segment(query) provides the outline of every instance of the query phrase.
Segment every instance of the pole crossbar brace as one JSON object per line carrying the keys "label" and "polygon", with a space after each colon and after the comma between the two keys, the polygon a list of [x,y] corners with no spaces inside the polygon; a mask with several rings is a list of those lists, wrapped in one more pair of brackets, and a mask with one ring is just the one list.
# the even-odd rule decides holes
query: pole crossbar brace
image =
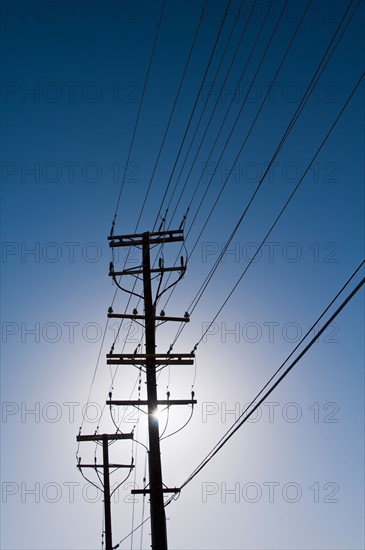
{"label": "pole crossbar brace", "polygon": [[108,240],[122,239],[126,239],[141,238],[145,236],[149,237],[147,238],[156,237],[169,236],[173,236],[174,234],[183,235],[183,229],[179,229],[177,230],[170,230],[154,232],[148,232],[132,234],[121,235],[115,236],[116,235],[111,236],[108,236]]}
{"label": "pole crossbar brace", "polygon": [[79,435],[75,438],[78,442],[85,441],[104,441],[105,439],[109,441],[112,440],[129,439],[133,439],[133,433],[131,432],[132,433],[120,434],[113,434],[91,435]]}
{"label": "pole crossbar brace", "polygon": [[[178,267],[156,268],[151,269],[151,273],[177,272],[187,271],[186,270],[186,266],[178,266]],[[109,274],[111,276],[138,275],[143,274],[143,270],[124,270],[122,271],[110,271]]]}
{"label": "pole crossbar brace", "polygon": [[194,365],[194,355],[188,354],[109,354],[107,356],[107,364],[110,365],[137,365],[147,366],[152,360],[155,366],[168,365]]}
{"label": "pole crossbar brace", "polygon": [[[108,359],[107,362],[108,365],[137,365],[146,366],[149,360],[147,359],[140,359],[139,360],[137,356],[135,359]],[[192,365],[194,364],[193,360],[164,360],[155,360],[155,366],[172,365],[176,364],[179,365]]]}
{"label": "pole crossbar brace", "polygon": [[184,240],[183,234],[183,230],[173,230],[169,231],[165,231],[149,233],[149,232],[144,233],[124,235],[112,236],[108,236],[108,240],[110,241],[109,246],[113,248],[114,247],[133,246],[140,246],[144,244],[144,242],[150,244],[158,244],[168,242],[178,242]]}
{"label": "pole crossbar brace", "polygon": [[[119,468],[132,469],[136,467],[134,465],[114,464],[109,463],[109,468]],[[101,468],[105,465],[101,464],[77,464],[77,467],[80,468]]]}
{"label": "pole crossbar brace", "polygon": [[[148,406],[148,400],[107,400],[106,403],[107,405],[126,406]],[[189,404],[193,405],[197,404],[197,400],[192,399],[190,400],[158,400],[156,405],[185,405]]]}
{"label": "pole crossbar brace", "polygon": [[138,355],[133,353],[127,354],[119,354],[109,353],[106,358],[132,358],[139,357],[145,359],[167,359],[171,358],[175,359],[186,358],[194,358],[196,355],[188,353],[172,354],[157,354],[153,353],[139,354]]}
{"label": "pole crossbar brace", "polygon": [[[144,495],[152,493],[150,489],[134,489],[136,490],[131,490],[131,494],[144,494]],[[182,489],[178,488],[163,488],[162,491],[164,493],[180,493]]]}
{"label": "pole crossbar brace", "polygon": [[[125,319],[140,320],[144,320],[147,318],[143,315],[126,314],[108,313],[108,318],[118,318]],[[154,316],[154,320],[161,321],[170,321],[185,322],[189,322],[191,318],[187,317],[180,317],[158,316]]]}

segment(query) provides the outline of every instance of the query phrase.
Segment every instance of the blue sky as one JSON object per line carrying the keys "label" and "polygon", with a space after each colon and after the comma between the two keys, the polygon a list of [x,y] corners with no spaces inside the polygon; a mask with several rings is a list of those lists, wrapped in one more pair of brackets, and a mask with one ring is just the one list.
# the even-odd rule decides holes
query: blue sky
{"label": "blue sky", "polygon": [[[209,325],[311,161],[364,70],[363,41],[364,3],[312,0],[250,135],[245,139],[307,4],[302,1],[245,3],[233,28],[240,2],[232,0],[208,72],[202,81],[228,2],[211,0],[207,6],[137,231],[152,230],[170,177],[171,181],[161,212],[170,204],[166,224],[178,228],[198,185],[186,222],[188,269],[165,308],[169,315],[183,316],[224,246],[271,159],[342,17],[350,23],[232,240],[228,250],[174,348],[176,352],[188,353],[210,327],[198,348],[196,366],[165,369],[158,380],[161,399],[169,388],[172,398],[188,400],[193,382],[198,404],[187,428],[161,443],[164,483],[178,487],[211,449],[289,353],[363,259],[364,246],[363,181],[363,81],[358,88],[282,216],[221,314]],[[115,288],[107,274],[111,257],[107,241],[140,102],[162,4],[156,1],[4,1],[2,5],[2,332],[2,547],[7,550],[81,550],[101,548],[103,498],[81,477],[75,466],[76,436],[82,422],[84,434],[94,432],[113,378],[115,399],[137,398],[135,369],[111,371],[105,361],[118,326],[112,319],[101,348],[102,336]],[[254,416],[167,508],[169,548],[176,550],[360,549],[364,547],[364,456],[363,291],[358,294]],[[116,220],[116,234],[134,232],[204,3],[166,0]],[[113,544],[119,543],[149,513],[140,496],[133,504],[129,489],[142,486],[145,463],[145,449],[120,441],[110,449],[115,460],[129,462],[133,451],[137,469],[119,489],[113,502]],[[142,335],[141,327],[123,324],[116,349],[133,352]],[[120,548],[150,548],[149,523],[121,544]],[[162,326],[156,334],[160,353],[167,352],[178,326]],[[177,407],[171,411],[166,434],[178,429],[189,418],[189,409]],[[201,83],[203,87],[176,167],[172,170]],[[164,247],[165,265],[172,265],[180,247],[171,244]],[[121,428],[130,432],[138,417],[129,409]],[[100,422],[100,431],[115,431],[107,409]],[[225,77],[252,8],[252,15],[230,73]],[[83,461],[93,460],[94,446],[83,443],[80,451]],[[199,236],[229,171],[233,170],[209,221]],[[127,298],[119,291],[113,309],[124,313]],[[146,427],[143,415],[137,428],[139,441],[145,442]],[[283,14],[259,70],[259,64],[282,10]],[[115,264],[122,269],[127,252],[120,248]],[[88,401],[88,396],[100,348],[101,357]],[[208,123],[209,127],[194,165],[193,160]],[[131,254],[128,266],[138,265],[138,254]],[[242,113],[225,148],[240,108]],[[231,168],[244,141],[242,154]],[[115,473],[112,483],[124,480]],[[119,422],[124,411],[115,411]]]}

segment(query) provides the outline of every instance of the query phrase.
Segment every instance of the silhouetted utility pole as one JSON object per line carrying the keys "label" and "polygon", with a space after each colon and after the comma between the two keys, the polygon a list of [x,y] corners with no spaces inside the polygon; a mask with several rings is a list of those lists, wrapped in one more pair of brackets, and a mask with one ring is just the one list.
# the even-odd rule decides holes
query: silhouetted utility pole
{"label": "silhouetted utility pole", "polygon": [[161,463],[159,426],[157,417],[158,405],[181,405],[189,404],[193,405],[197,402],[193,398],[193,392],[191,400],[157,400],[156,368],[167,365],[178,364],[183,365],[193,364],[194,354],[156,354],[155,331],[157,321],[165,322],[172,321],[186,322],[190,320],[188,314],[183,317],[167,317],[163,312],[156,317],[156,304],[159,297],[158,290],[154,299],[153,297],[151,276],[155,274],[162,276],[166,272],[180,272],[180,276],[174,284],[183,276],[186,268],[182,257],[179,267],[165,268],[161,259],[158,268],[151,268],[150,251],[151,245],[183,241],[183,230],[177,230],[119,236],[109,236],[110,248],[132,246],[142,247],[142,263],[141,268],[129,269],[119,272],[114,271],[114,264],[110,264],[110,274],[119,287],[117,277],[127,275],[143,275],[143,287],[144,315],[139,315],[135,310],[133,314],[115,314],[109,310],[108,317],[127,318],[134,320],[144,320],[145,332],[145,354],[117,354],[111,353],[107,355],[107,363],[117,365],[139,365],[145,368],[147,387],[147,401],[138,400],[134,401],[108,400],[107,405],[120,405],[147,406],[148,414],[149,449],[148,455],[149,469],[149,488],[131,491],[135,493],[150,494],[152,550],[167,550],[167,542],[166,523],[163,493],[176,493],[180,490],[176,488],[171,489],[163,488]]}
{"label": "silhouetted utility pole", "polygon": [[113,434],[91,435],[77,435],[77,442],[88,441],[102,441],[103,449],[103,464],[81,464],[81,457],[76,467],[81,468],[91,468],[95,469],[99,468],[103,468],[104,503],[105,525],[105,534],[106,550],[112,550],[112,537],[111,514],[110,491],[110,482],[109,469],[124,468],[132,469],[134,465],[110,464],[109,461],[109,454],[108,449],[110,442],[119,439],[133,439],[133,433],[127,434]]}

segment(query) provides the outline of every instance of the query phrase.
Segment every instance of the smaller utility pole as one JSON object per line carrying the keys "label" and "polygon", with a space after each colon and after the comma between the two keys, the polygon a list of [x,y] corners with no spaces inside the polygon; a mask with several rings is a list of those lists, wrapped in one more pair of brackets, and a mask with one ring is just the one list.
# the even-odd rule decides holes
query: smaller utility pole
{"label": "smaller utility pole", "polygon": [[133,433],[126,434],[110,434],[77,436],[77,442],[86,441],[102,441],[103,449],[103,464],[81,464],[81,457],[76,467],[81,468],[103,468],[104,507],[105,521],[105,532],[106,550],[113,550],[112,541],[111,509],[110,494],[110,474],[109,469],[124,468],[132,469],[134,465],[112,464],[109,463],[109,453],[108,449],[110,442],[119,439],[133,439]]}

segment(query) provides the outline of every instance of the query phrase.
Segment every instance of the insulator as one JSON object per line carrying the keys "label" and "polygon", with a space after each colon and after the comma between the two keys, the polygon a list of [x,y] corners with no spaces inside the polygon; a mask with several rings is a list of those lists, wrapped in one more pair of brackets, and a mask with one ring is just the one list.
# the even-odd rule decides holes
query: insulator
{"label": "insulator", "polygon": [[166,396],[167,394],[167,399],[171,398],[170,397],[170,391],[167,391]]}
{"label": "insulator", "polygon": [[192,391],[191,394],[192,399],[194,399],[195,393],[196,392]]}
{"label": "insulator", "polygon": [[112,392],[109,392],[109,399],[113,398],[112,397]]}
{"label": "insulator", "polygon": [[159,258],[159,268],[162,268],[162,258]]}
{"label": "insulator", "polygon": [[114,266],[113,262],[110,262],[109,265],[109,272],[112,273],[114,272]]}
{"label": "insulator", "polygon": [[180,257],[181,267],[184,267],[184,260],[183,256]]}
{"label": "insulator", "polygon": [[166,311],[162,310],[161,309],[160,316],[164,317],[165,316],[165,312]]}
{"label": "insulator", "polygon": [[184,318],[189,319],[190,317],[188,312],[185,312],[184,314]]}
{"label": "insulator", "polygon": [[137,315],[138,313],[138,311],[135,307],[133,310],[133,315]]}
{"label": "insulator", "polygon": [[109,306],[108,311],[109,314],[113,313],[113,311],[112,307],[110,307]]}

